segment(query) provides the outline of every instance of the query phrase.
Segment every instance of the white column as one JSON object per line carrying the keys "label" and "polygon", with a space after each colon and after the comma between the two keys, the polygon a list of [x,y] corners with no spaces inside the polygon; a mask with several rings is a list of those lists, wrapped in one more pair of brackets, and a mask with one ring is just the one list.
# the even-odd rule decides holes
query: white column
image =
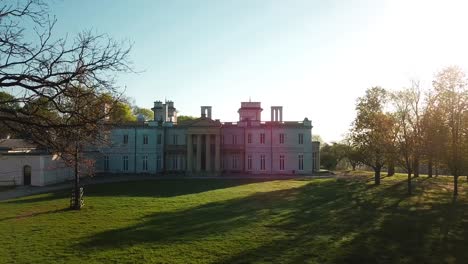
{"label": "white column", "polygon": [[278,121],[282,122],[283,120],[283,113],[282,108],[279,109],[280,113],[280,120]]}
{"label": "white column", "polygon": [[271,108],[271,120],[273,123],[274,119],[274,108]]}
{"label": "white column", "polygon": [[220,171],[220,135],[217,134],[215,137],[215,171],[218,172]]}
{"label": "white column", "polygon": [[196,166],[196,170],[198,173],[201,169],[201,147],[202,149],[201,142],[201,135],[197,134],[199,135],[196,135],[197,139],[197,149]]}
{"label": "white column", "polygon": [[206,154],[205,165],[205,169],[207,172],[211,171],[211,143],[211,135],[209,134],[207,134],[205,135],[206,139]]}
{"label": "white column", "polygon": [[187,136],[187,157],[186,161],[187,163],[187,167],[186,169],[189,173],[192,172],[193,167],[192,162],[193,149],[192,136],[193,135],[189,134]]}

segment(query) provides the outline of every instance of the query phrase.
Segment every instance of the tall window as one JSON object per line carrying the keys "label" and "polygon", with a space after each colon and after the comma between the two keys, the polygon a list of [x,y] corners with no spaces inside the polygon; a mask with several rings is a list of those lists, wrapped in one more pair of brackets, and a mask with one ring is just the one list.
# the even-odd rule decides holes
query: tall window
{"label": "tall window", "polygon": [[109,170],[109,156],[104,156],[104,170],[107,171]]}
{"label": "tall window", "polygon": [[126,134],[124,135],[123,136],[123,144],[128,144],[128,135]]}
{"label": "tall window", "polygon": [[247,139],[248,144],[251,144],[252,142],[252,135],[250,132],[248,135],[248,141]]}
{"label": "tall window", "polygon": [[232,158],[232,169],[237,169],[238,165],[238,157],[237,155],[233,155]]}
{"label": "tall window", "polygon": [[280,144],[284,144],[284,137],[285,137],[284,133],[281,133],[279,136],[279,142]]}
{"label": "tall window", "polygon": [[304,134],[300,133],[299,135],[298,133],[298,142],[299,144],[303,144],[304,138]]}
{"label": "tall window", "polygon": [[123,156],[123,171],[128,171],[129,165],[129,163],[128,156]]}
{"label": "tall window", "polygon": [[220,144],[223,145],[224,143],[224,135],[221,135],[220,140],[221,141]]}
{"label": "tall window", "polygon": [[178,144],[178,135],[173,135],[173,144],[176,145]]}
{"label": "tall window", "polygon": [[159,170],[161,169],[161,156],[159,155],[157,155],[156,162],[156,169]]}
{"label": "tall window", "polygon": [[148,135],[143,135],[143,144],[148,144]]}
{"label": "tall window", "polygon": [[299,154],[298,157],[298,170],[302,171],[304,168],[304,158],[303,154]]}
{"label": "tall window", "polygon": [[247,168],[248,170],[252,170],[252,155],[248,155],[247,164]]}
{"label": "tall window", "polygon": [[261,155],[260,158],[260,170],[266,170],[265,155]]}
{"label": "tall window", "polygon": [[284,155],[280,155],[280,159],[279,163],[280,162],[279,166],[281,171],[284,171],[285,164],[284,159]]}
{"label": "tall window", "polygon": [[142,169],[143,171],[147,171],[148,169],[148,156],[143,156],[142,163]]}
{"label": "tall window", "polygon": [[265,133],[261,133],[260,136],[260,144],[265,144]]}
{"label": "tall window", "polygon": [[237,135],[232,135],[232,144],[235,145],[237,144]]}
{"label": "tall window", "polygon": [[162,134],[158,134],[157,137],[157,143],[159,146],[162,142]]}
{"label": "tall window", "polygon": [[177,156],[173,156],[172,162],[172,166],[174,170],[177,170],[178,168],[178,158]]}

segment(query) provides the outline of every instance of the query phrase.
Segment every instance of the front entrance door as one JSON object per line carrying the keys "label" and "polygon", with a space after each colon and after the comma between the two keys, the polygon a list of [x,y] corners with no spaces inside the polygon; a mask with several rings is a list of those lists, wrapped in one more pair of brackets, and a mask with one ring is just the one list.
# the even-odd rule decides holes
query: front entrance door
{"label": "front entrance door", "polygon": [[25,165],[27,166],[24,166],[23,171],[23,181],[24,185],[31,185],[31,167],[29,165]]}

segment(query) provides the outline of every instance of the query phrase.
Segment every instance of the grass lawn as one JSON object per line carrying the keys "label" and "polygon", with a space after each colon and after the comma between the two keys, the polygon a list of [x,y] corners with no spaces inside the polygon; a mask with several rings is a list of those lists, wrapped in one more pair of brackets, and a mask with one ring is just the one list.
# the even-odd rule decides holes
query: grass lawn
{"label": "grass lawn", "polygon": [[381,186],[372,186],[372,176],[356,177],[333,179],[265,181],[253,180],[159,180],[93,185],[85,189],[86,207],[80,212],[66,210],[69,203],[68,193],[59,192],[0,202],[0,263],[242,263],[450,263],[468,263],[468,184],[464,178],[460,178],[460,195],[457,201],[452,201],[451,184],[453,179],[446,177],[414,179],[415,195],[407,197],[405,176],[384,177]]}

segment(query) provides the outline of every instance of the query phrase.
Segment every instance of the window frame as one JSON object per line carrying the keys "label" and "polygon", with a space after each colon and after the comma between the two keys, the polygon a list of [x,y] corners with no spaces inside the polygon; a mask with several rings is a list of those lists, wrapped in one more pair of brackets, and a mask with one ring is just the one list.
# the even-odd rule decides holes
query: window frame
{"label": "window frame", "polygon": [[248,155],[247,158],[247,170],[250,170],[248,171],[252,170],[252,155]]}
{"label": "window frame", "polygon": [[280,155],[279,158],[279,169],[280,171],[284,171],[285,169],[285,155]]}
{"label": "window frame", "polygon": [[109,171],[110,167],[110,159],[108,155],[105,155],[104,158],[104,171]]}
{"label": "window frame", "polygon": [[124,155],[122,158],[123,163],[122,166],[123,164],[122,170],[125,171],[129,171],[129,157],[128,155]]}
{"label": "window frame", "polygon": [[260,154],[260,170],[262,171],[266,171],[266,155],[262,154],[261,156]]}
{"label": "window frame", "polygon": [[304,169],[304,156],[303,154],[299,154],[298,157],[298,169],[299,171],[303,171]]}
{"label": "window frame", "polygon": [[145,154],[142,158],[142,170],[144,171],[148,171],[148,156],[146,155]]}

